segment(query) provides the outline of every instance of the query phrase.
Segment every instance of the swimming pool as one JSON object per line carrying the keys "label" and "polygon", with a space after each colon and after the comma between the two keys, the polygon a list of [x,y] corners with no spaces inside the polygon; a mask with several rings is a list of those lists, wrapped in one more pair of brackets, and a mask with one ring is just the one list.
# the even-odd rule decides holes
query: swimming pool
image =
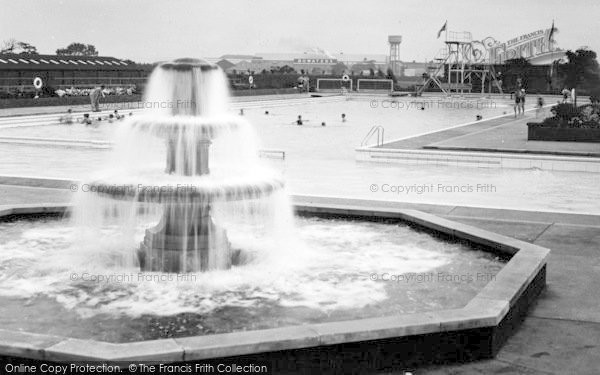
{"label": "swimming pool", "polygon": [[[510,98],[478,99],[474,98],[443,100],[434,97],[393,99],[386,96],[361,96],[345,100],[334,98],[286,101],[282,100],[261,103],[237,102],[232,105],[232,112],[238,112],[242,108],[247,119],[254,124],[262,144],[261,148],[285,150],[285,160],[269,159],[269,163],[283,171],[291,193],[300,194],[337,196],[410,202],[509,208],[529,210],[600,213],[600,194],[597,188],[600,176],[592,173],[531,170],[496,170],[416,165],[379,165],[355,162],[355,151],[371,127],[378,125],[385,127],[385,140],[407,137],[442,129],[473,121],[479,113],[484,119],[512,112]],[[108,153],[104,150],[8,144],[0,144],[0,174],[80,179],[102,166]],[[58,125],[0,129],[0,136],[11,136],[106,140],[110,142],[116,122],[94,129],[76,125],[70,127]],[[399,193],[383,186],[415,186]],[[294,125],[298,115],[302,115],[304,126]],[[433,189],[426,191],[417,188],[433,185]],[[341,113],[346,114],[347,122],[341,122]],[[487,186],[491,189],[477,189],[478,185]]]}

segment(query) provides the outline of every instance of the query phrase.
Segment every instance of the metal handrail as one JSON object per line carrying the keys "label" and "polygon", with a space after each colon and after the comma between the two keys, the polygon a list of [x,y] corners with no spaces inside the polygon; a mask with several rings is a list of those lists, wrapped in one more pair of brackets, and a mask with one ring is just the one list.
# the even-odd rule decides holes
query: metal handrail
{"label": "metal handrail", "polygon": [[280,159],[285,160],[286,156],[286,152],[282,150],[261,149],[260,151],[259,149],[259,156],[261,157],[272,158],[276,158]]}
{"label": "metal handrail", "polygon": [[447,33],[446,42],[463,43],[470,43],[472,40],[472,36],[471,32],[466,31],[460,32],[452,31],[448,31]]}
{"label": "metal handrail", "polygon": [[384,144],[384,131],[385,131],[383,127],[379,125],[376,126],[373,126],[367,134],[363,139],[361,143],[361,147],[362,147],[366,146],[370,139],[373,135],[377,134],[377,142],[376,146],[378,147]]}

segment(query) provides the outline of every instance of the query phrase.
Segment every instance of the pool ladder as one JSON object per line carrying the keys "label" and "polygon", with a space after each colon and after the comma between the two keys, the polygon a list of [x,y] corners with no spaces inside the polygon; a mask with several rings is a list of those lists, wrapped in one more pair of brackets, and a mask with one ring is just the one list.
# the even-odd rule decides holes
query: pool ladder
{"label": "pool ladder", "polygon": [[372,137],[375,135],[377,136],[377,142],[376,146],[378,147],[384,144],[384,129],[382,126],[378,125],[379,126],[373,126],[367,134],[363,139],[361,143],[361,147],[365,147]]}

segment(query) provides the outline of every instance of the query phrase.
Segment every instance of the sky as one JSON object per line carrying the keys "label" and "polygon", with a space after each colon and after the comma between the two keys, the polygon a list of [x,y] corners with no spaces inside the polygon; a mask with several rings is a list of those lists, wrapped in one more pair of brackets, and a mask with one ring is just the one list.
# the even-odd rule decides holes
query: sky
{"label": "sky", "polygon": [[388,54],[387,35],[402,34],[401,59],[405,61],[424,61],[432,58],[443,46],[442,38],[436,40],[436,34],[446,20],[451,31],[470,31],[476,41],[491,36],[502,42],[536,30],[550,28],[553,20],[559,31],[555,37],[558,46],[566,50],[586,46],[600,53],[600,0],[453,0],[342,0],[305,0],[301,1],[251,0],[130,0],[0,0],[0,42],[10,38],[30,43],[37,47],[39,53],[51,54],[73,42],[95,45],[101,55],[143,62],[151,62],[183,57],[218,57],[224,54],[238,54],[303,52],[316,46],[329,52]]}

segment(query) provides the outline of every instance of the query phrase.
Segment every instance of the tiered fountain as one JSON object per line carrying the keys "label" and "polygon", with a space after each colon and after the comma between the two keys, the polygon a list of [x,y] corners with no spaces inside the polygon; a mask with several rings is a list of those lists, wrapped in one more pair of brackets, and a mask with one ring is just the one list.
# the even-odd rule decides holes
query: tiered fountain
{"label": "tiered fountain", "polygon": [[[283,187],[281,180],[272,176],[256,178],[250,174],[246,180],[230,175],[240,173],[234,170],[224,171],[222,179],[211,174],[211,144],[216,138],[240,131],[248,125],[243,119],[227,115],[225,106],[227,94],[225,77],[219,67],[203,60],[184,58],[160,64],[150,78],[146,100],[159,108],[150,115],[134,117],[124,125],[136,132],[145,132],[164,139],[166,146],[166,163],[165,174],[180,176],[182,178],[161,178],[159,174],[152,173],[152,187],[138,181],[122,184],[122,179],[107,178],[92,183],[93,189],[108,197],[145,203],[159,203],[162,207],[162,216],[157,226],[147,230],[138,252],[140,268],[145,271],[178,272],[194,272],[230,268],[234,255],[225,230],[214,223],[210,213],[214,201],[249,200],[259,198]],[[153,92],[162,99],[153,101]]]}

